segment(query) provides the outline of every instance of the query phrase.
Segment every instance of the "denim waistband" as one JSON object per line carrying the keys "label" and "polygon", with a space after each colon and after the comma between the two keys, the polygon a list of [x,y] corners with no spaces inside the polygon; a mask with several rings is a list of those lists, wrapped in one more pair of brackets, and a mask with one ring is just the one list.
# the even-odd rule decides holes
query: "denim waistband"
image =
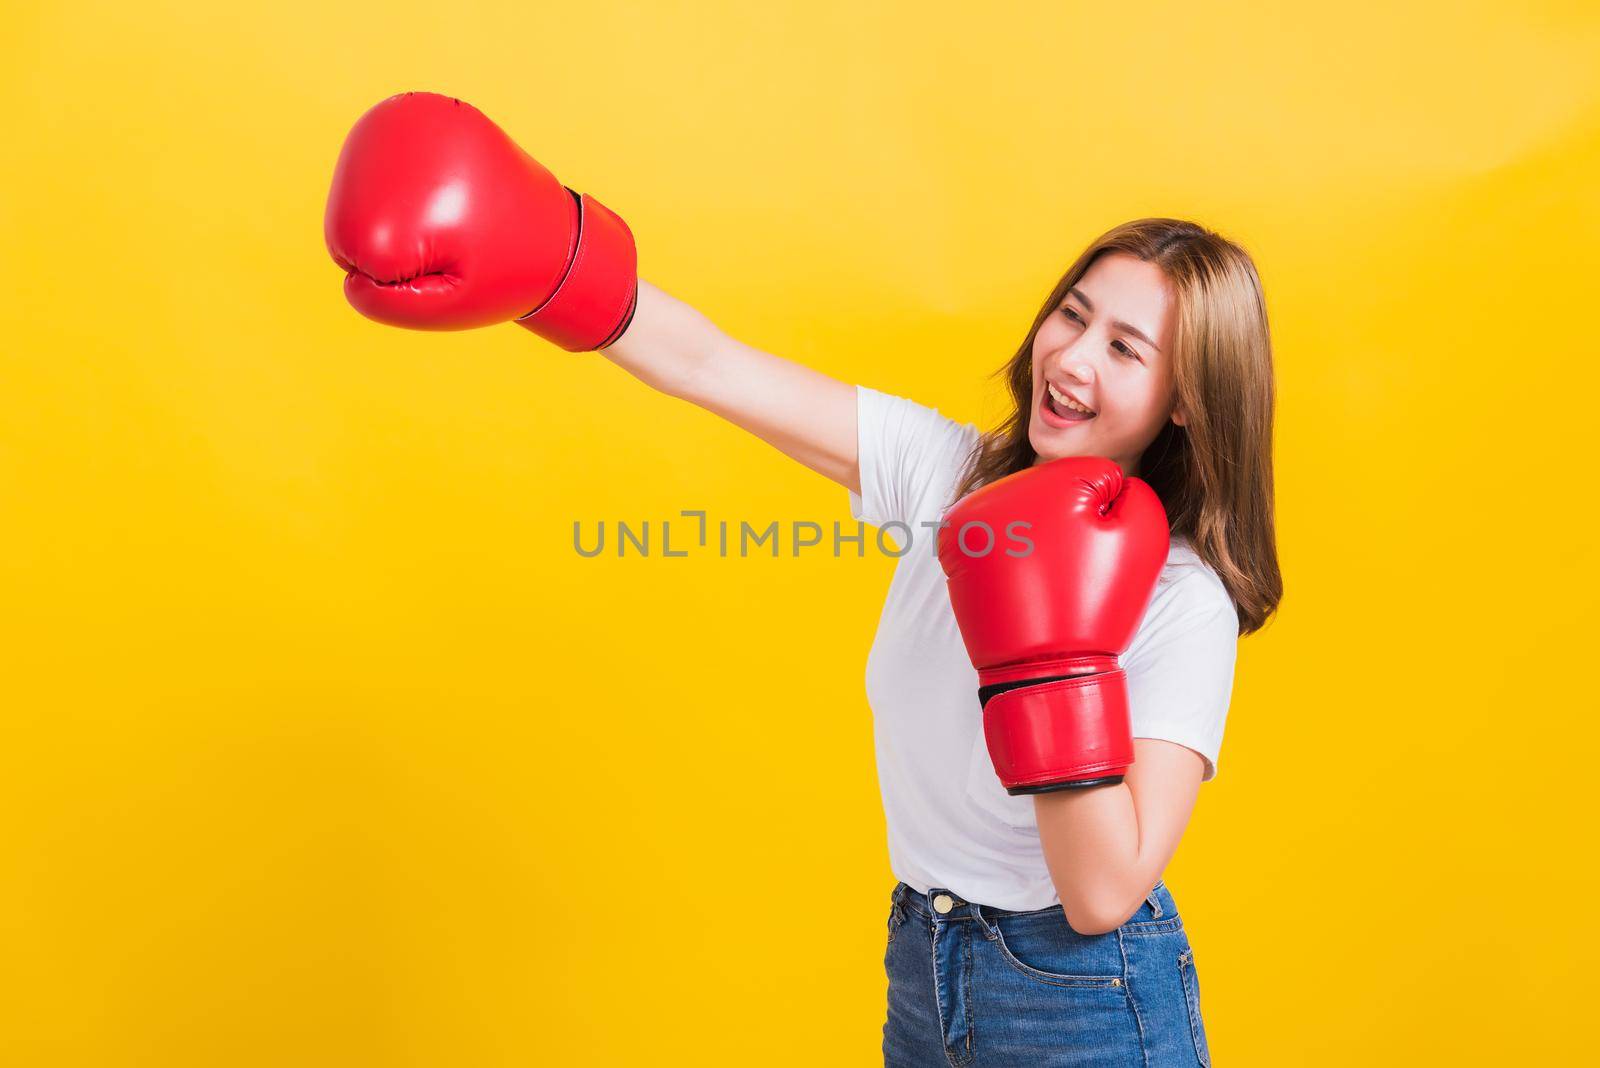
{"label": "denim waistband", "polygon": [[[952,891],[941,887],[933,887],[926,893],[920,893],[904,882],[899,882],[892,892],[892,904],[896,908],[918,914],[924,921],[949,923],[976,919],[983,925],[1003,918],[1061,911],[1059,903],[1040,910],[1008,910],[969,901]],[[1176,915],[1176,904],[1163,879],[1157,883],[1128,922],[1145,922],[1169,918]]]}

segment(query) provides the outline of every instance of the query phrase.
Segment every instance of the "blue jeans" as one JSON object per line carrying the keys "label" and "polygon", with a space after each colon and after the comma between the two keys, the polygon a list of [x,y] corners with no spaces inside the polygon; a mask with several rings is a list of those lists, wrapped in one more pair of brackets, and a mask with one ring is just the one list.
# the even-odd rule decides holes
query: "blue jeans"
{"label": "blue jeans", "polygon": [[1161,881],[1125,925],[1101,935],[1083,936],[1071,929],[1060,906],[1037,911],[1014,912],[968,902],[942,887],[921,895],[902,882],[892,892],[885,965],[889,983],[883,1046],[885,1068],[929,1068],[952,1066],[1052,1068],[1059,1066],[1209,1067],[1210,1059],[1200,1012],[1200,994],[1191,945],[1170,893]]}

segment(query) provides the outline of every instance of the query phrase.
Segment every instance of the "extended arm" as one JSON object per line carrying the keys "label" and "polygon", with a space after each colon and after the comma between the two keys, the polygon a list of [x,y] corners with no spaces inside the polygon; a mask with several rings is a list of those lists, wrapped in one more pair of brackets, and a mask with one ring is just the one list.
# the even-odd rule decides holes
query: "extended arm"
{"label": "extended arm", "polygon": [[859,488],[855,387],[814,370],[759,350],[728,336],[699,311],[641,279],[634,318],[622,338],[599,353],[652,388],[692,403],[752,433],[809,468],[856,492]]}
{"label": "extended arm", "polygon": [[699,312],[638,278],[634,236],[622,218],[592,197],[569,189],[471,104],[436,94],[403,92],[370,108],[351,129],[337,163],[323,223],[331,258],[344,270],[346,299],[364,315],[378,322],[417,329],[456,330],[514,321],[571,353],[599,352],[650,386],[703,407],[764,439],[799,462],[854,490],[859,488],[854,387],[731,339]]}

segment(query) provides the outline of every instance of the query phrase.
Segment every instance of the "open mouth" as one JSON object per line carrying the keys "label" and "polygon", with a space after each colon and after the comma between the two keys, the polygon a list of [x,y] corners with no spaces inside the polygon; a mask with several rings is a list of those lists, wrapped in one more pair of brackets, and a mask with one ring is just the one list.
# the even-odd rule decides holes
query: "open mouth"
{"label": "open mouth", "polygon": [[1088,422],[1098,415],[1076,404],[1064,394],[1060,393],[1053,385],[1046,383],[1046,388],[1041,399],[1040,410],[1047,424],[1053,426],[1070,426]]}

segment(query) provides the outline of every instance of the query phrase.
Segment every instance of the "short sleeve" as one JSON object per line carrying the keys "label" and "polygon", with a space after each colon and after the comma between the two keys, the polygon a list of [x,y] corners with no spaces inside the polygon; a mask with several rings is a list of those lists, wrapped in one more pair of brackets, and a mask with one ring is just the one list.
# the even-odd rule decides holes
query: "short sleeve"
{"label": "short sleeve", "polygon": [[861,492],[850,492],[851,515],[879,528],[895,521],[912,527],[919,522],[940,517],[948,503],[966,459],[980,434],[974,426],[956,422],[933,408],[862,386],[857,386],[857,433]]}
{"label": "short sleeve", "polygon": [[1199,753],[1205,764],[1202,782],[1214,779],[1232,692],[1238,639],[1238,618],[1232,602],[1215,574],[1190,569],[1184,576],[1158,591],[1132,648],[1119,659],[1127,675],[1132,736],[1169,740]]}

